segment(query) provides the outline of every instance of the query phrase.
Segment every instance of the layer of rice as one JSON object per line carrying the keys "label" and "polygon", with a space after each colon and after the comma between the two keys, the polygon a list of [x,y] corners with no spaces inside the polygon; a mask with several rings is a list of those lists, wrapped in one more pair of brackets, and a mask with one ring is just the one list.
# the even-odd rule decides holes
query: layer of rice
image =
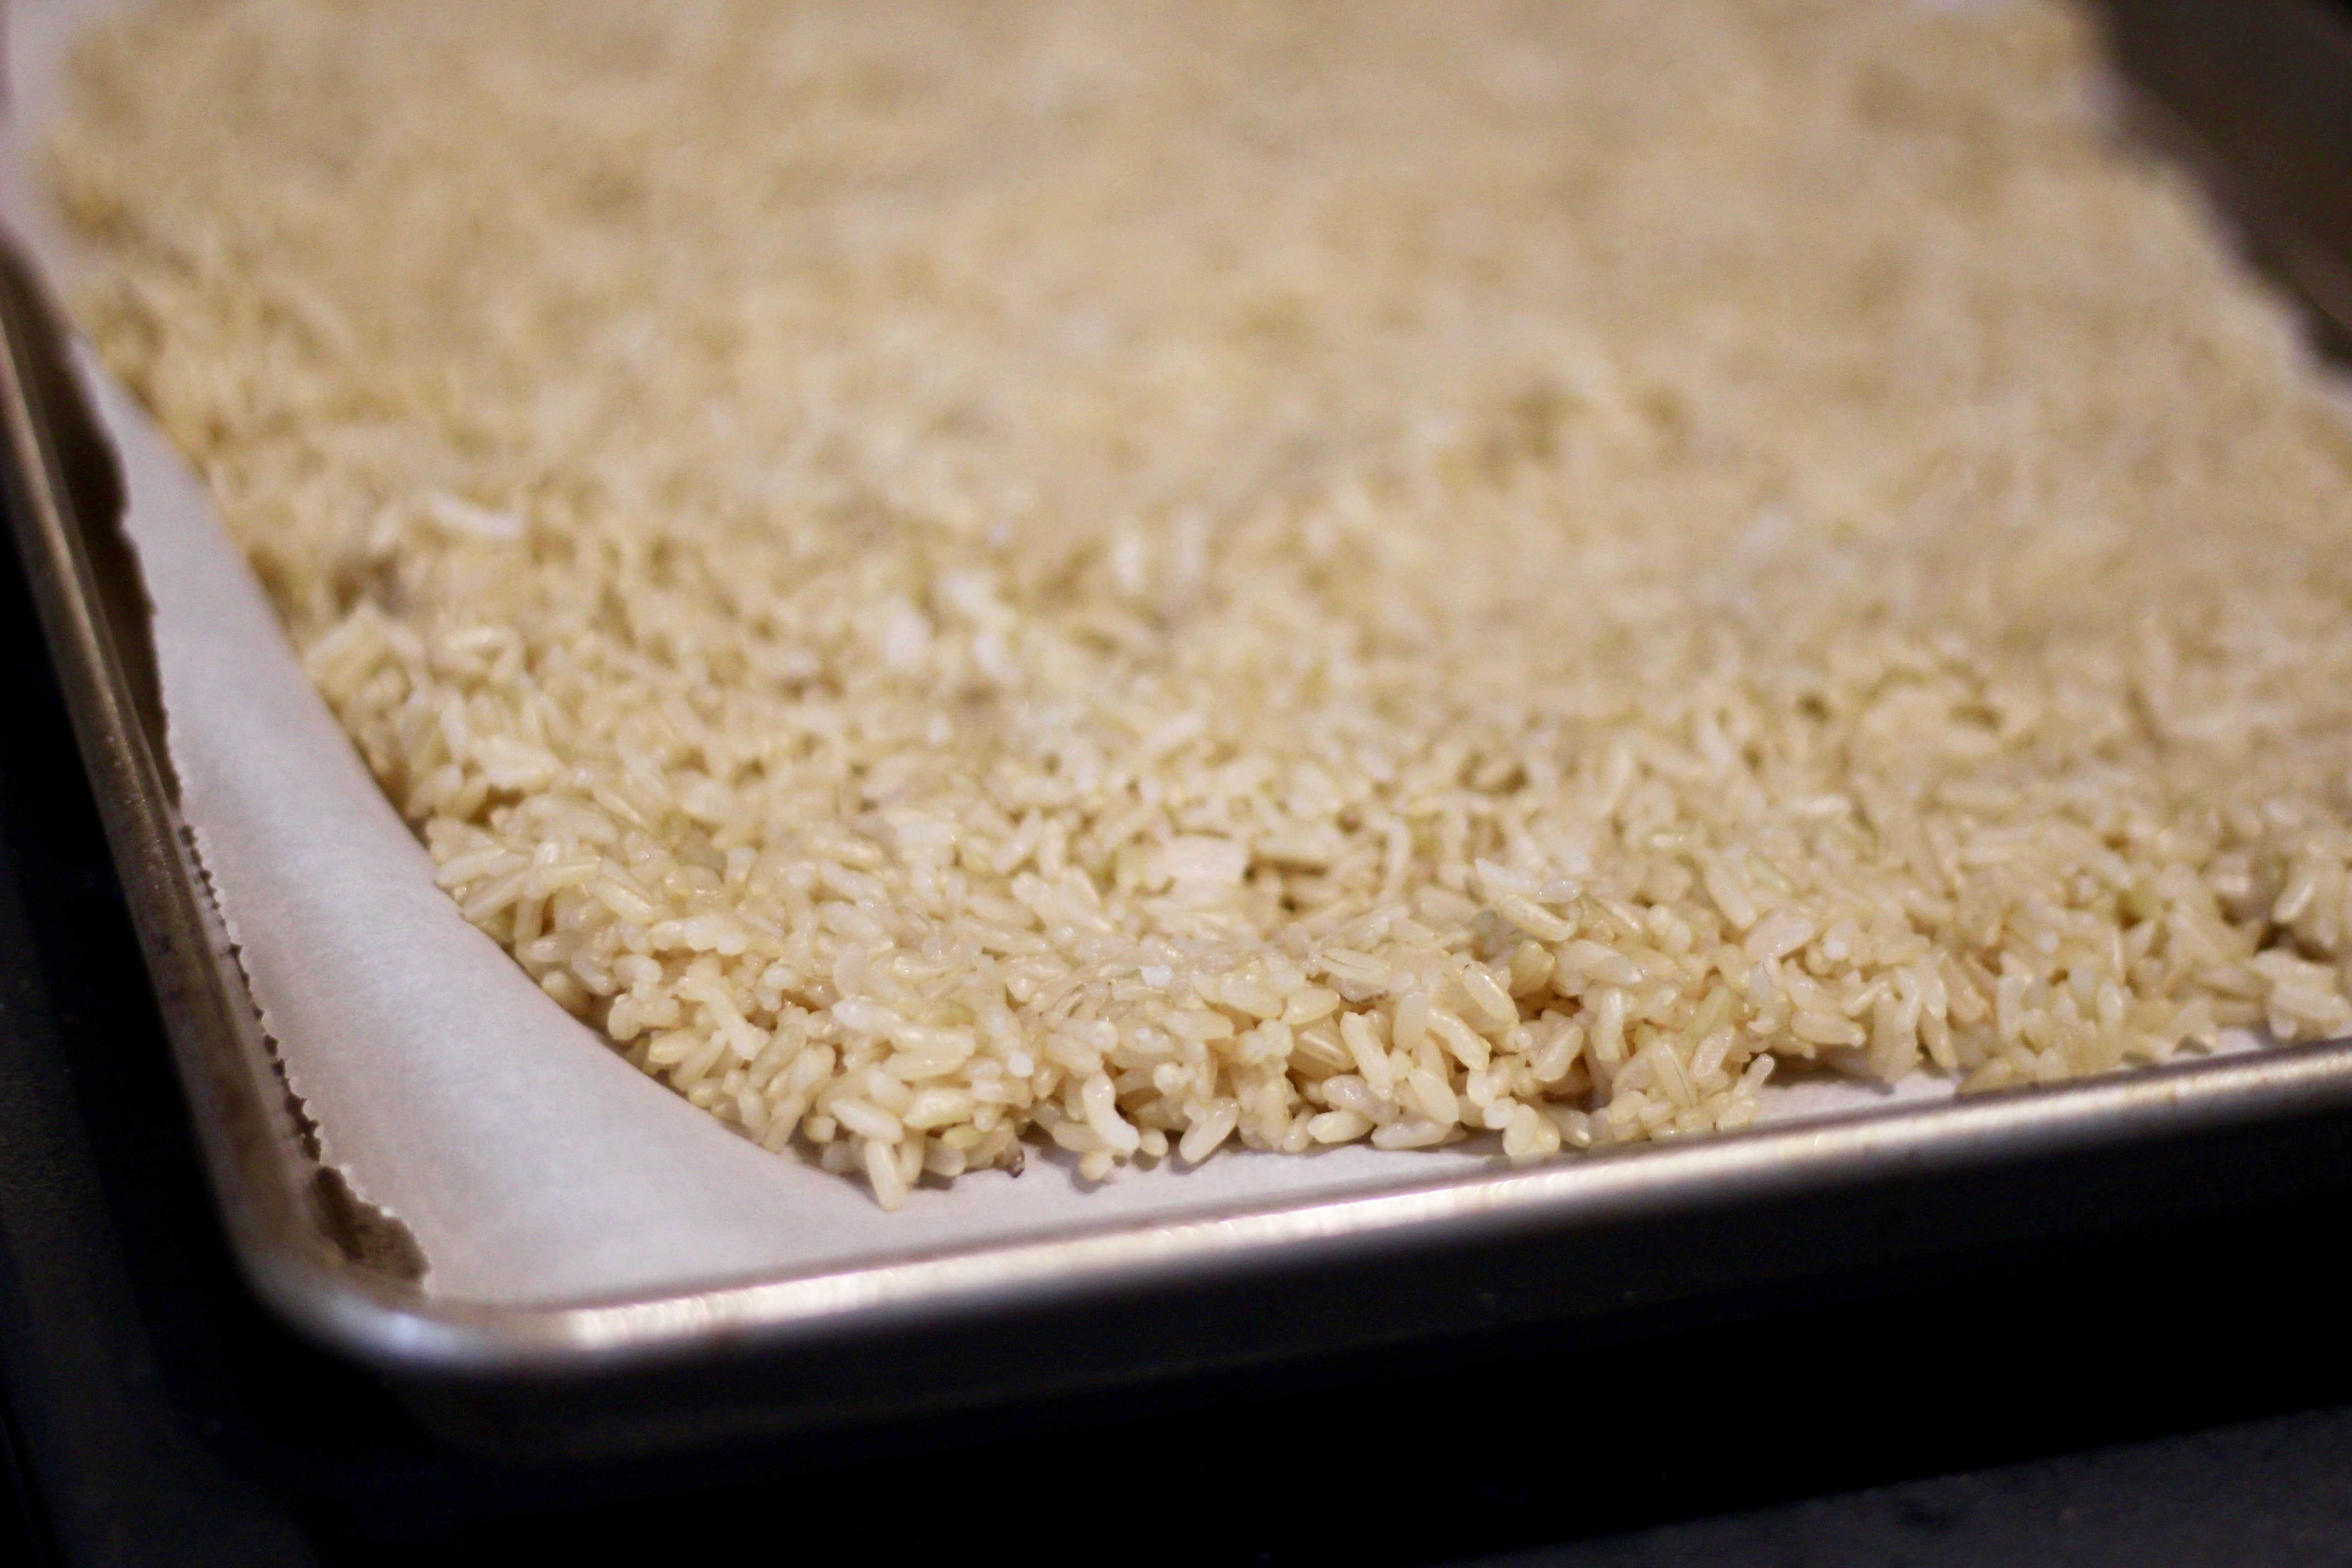
{"label": "layer of rice", "polygon": [[1025,1134],[1074,1152],[1085,1177],[1221,1147],[1436,1146],[1490,1131],[1513,1158],[1742,1125],[1776,1066],[2002,1088],[2158,1060],[2237,1025],[2294,1041],[2345,1033],[2352,787],[2352,430],[2321,374],[2178,182],[2105,133],[2087,29],[2055,5],[1834,1],[1075,5],[163,0],[91,40],[55,159],[57,188],[100,258],[79,319],[204,475],[323,690],[470,920],[646,1070],[773,1150],[801,1145],[897,1205],[919,1179],[1020,1162]]}

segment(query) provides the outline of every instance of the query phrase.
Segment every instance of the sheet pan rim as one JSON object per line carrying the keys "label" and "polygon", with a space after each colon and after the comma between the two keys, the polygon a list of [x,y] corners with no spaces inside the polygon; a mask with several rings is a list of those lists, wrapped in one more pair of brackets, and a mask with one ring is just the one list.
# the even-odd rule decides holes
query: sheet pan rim
{"label": "sheet pan rim", "polygon": [[1280,1279],[1386,1251],[1400,1267],[1475,1237],[1595,1227],[1705,1205],[1723,1206],[1912,1176],[1948,1175],[2150,1140],[2352,1108],[2352,1039],[2128,1069],[2105,1078],[1927,1105],[1898,1106],[1421,1185],[1185,1220],[1155,1222],[616,1300],[545,1305],[480,1304],[401,1292],[355,1268],[244,1226],[247,1268],[280,1311],[320,1339],[378,1365],[455,1374],[607,1371],[730,1347],[809,1345],[840,1335],[1169,1285],[1222,1271]]}
{"label": "sheet pan rim", "polygon": [[250,1281],[278,1313],[316,1340],[381,1370],[431,1375],[550,1375],[611,1370],[721,1350],[809,1346],[851,1331],[889,1330],[1165,1286],[1221,1272],[1279,1279],[1385,1251],[1401,1264],[1473,1237],[1568,1230],[1776,1195],[1824,1194],[1899,1175],[1983,1172],[2032,1159],[2352,1109],[2352,1040],[2137,1068],[2081,1082],[1924,1105],[1909,1104],[1531,1167],[1417,1183],[1403,1170],[1394,1188],[1171,1221],[1118,1223],[1069,1237],[1025,1239],[612,1300],[514,1306],[436,1297],[346,1256],[326,1233],[292,1121],[229,952],[205,931],[202,894],[104,619],[26,356],[34,353],[12,298],[0,317],[0,459],[25,561],[146,956],[232,1247]]}

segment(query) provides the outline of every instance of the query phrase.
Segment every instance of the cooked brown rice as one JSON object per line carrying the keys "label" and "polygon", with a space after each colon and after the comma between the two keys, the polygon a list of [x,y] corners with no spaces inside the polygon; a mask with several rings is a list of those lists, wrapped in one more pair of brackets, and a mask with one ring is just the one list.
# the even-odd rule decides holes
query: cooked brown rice
{"label": "cooked brown rice", "polygon": [[1776,1066],[2000,1088],[2158,1060],[2238,1025],[2293,1041],[2345,1033],[2352,783],[2352,426],[2289,329],[2174,178],[2110,142],[2081,20],[2053,5],[1834,0],[1345,5],[165,0],[92,39],[55,174],[101,263],[79,318],[205,476],[323,690],[471,921],[646,1070],[773,1150],[802,1144],[895,1206],[920,1176],[1014,1163],[1034,1131],[1102,1180],[1124,1162],[1369,1141],[1402,1150],[1495,1131],[1511,1157],[1742,1125]]}

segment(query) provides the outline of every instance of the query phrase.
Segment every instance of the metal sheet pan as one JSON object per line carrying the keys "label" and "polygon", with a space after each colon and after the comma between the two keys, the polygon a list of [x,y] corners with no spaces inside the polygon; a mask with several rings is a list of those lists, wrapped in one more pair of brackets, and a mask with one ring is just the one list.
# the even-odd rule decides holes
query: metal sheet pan
{"label": "metal sheet pan", "polygon": [[[491,1436],[613,1447],[743,1427],[798,1430],[1445,1337],[1509,1324],[1651,1313],[1824,1277],[1898,1268],[1992,1241],[2314,1184],[2341,1172],[2352,1121],[2352,1042],[2182,1064],[2060,1088],[1853,1116],[1338,1199],[1296,1202],[1047,1240],[952,1249],[719,1289],[556,1308],[495,1308],[436,1300],[416,1289],[413,1259],[315,1160],[187,847],[166,764],[142,587],[115,521],[121,496],[106,444],[79,400],[45,307],[12,259],[0,280],[0,457],[11,516],[147,955],[231,1236],[254,1283],[287,1317]],[[2189,160],[2323,324],[2352,324],[2352,292],[2336,289],[2352,225],[2332,207],[2352,170],[2352,140],[2328,133],[2352,116],[2352,53],[2331,16],[2295,0],[2117,0],[2109,12],[2137,124]]]}

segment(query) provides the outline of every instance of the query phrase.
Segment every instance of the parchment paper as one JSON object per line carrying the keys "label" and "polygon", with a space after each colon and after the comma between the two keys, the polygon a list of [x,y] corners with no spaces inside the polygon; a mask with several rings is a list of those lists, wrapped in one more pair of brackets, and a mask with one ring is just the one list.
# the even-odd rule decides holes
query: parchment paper
{"label": "parchment paper", "polygon": [[[1488,1142],[1440,1152],[1384,1152],[1360,1145],[1295,1157],[1231,1150],[1192,1171],[1170,1162],[1087,1188],[1059,1156],[1033,1157],[1021,1178],[992,1171],[920,1191],[895,1215],[878,1210],[861,1184],[761,1151],[630,1067],[595,1034],[562,1011],[433,884],[431,859],[378,789],[299,668],[256,580],[224,531],[199,480],[78,337],[75,367],[120,456],[129,495],[127,527],[155,608],[154,637],[182,805],[293,1089],[318,1124],[322,1152],[359,1194],[407,1226],[428,1263],[425,1289],[448,1298],[506,1304],[560,1304],[811,1273],[861,1261],[1274,1204],[1283,1199],[1413,1185],[1503,1165]],[[62,45],[95,15],[126,0],[6,0],[7,113],[0,139],[0,215],[56,297],[75,270],[75,251],[35,180],[38,129],[59,99]],[[1768,1090],[1767,1120],[1806,1118],[1950,1094],[1950,1084],[1922,1075],[1891,1091],[1843,1081],[1811,1081]]]}

